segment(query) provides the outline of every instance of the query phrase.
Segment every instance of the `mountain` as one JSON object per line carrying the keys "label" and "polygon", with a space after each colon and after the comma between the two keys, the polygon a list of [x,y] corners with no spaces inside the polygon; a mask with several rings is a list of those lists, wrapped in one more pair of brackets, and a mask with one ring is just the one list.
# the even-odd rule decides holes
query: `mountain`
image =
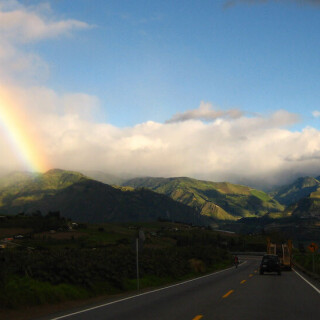
{"label": "mountain", "polygon": [[42,174],[23,172],[14,172],[0,179],[0,207],[8,207],[6,208],[15,207],[32,201],[40,200],[47,195],[55,194],[56,192],[84,179],[86,179],[85,176],[79,173],[57,169],[54,169]]}
{"label": "mountain", "polygon": [[274,192],[272,194],[275,200],[284,205],[287,206],[293,205],[303,198],[309,197],[309,195],[317,190],[320,186],[320,182],[317,178],[309,177],[301,177],[296,180],[291,184],[283,186],[279,188]]}
{"label": "mountain", "polygon": [[2,178],[0,182],[0,214],[15,214],[21,212],[31,213],[38,210],[44,213],[51,211],[60,211],[61,215],[76,221],[87,222],[117,222],[140,221],[154,221],[160,219],[171,220],[199,224],[203,224],[209,221],[202,217],[193,208],[175,201],[168,197],[145,189],[124,191],[91,179],[79,173],[55,169],[51,170],[44,174],[38,174],[18,173]]}
{"label": "mountain", "polygon": [[117,176],[107,173],[101,171],[89,170],[81,170],[81,174],[82,173],[88,177],[89,177],[97,181],[99,181],[106,184],[113,185],[120,185],[126,180]]}
{"label": "mountain", "polygon": [[319,218],[320,220],[320,187],[319,187],[309,195],[308,196],[301,199],[295,204],[290,207],[291,211],[289,215],[291,212],[292,216],[296,216],[308,218]]}
{"label": "mountain", "polygon": [[204,181],[183,177],[178,178],[139,178],[128,180],[123,185],[136,188],[142,187],[147,188],[162,194],[168,195],[173,199],[195,208],[204,216],[212,217],[221,220],[237,220],[243,217],[248,217],[261,216],[270,212],[278,212],[284,209],[278,202],[262,191],[256,190],[246,186],[232,184],[227,182],[216,182]]}

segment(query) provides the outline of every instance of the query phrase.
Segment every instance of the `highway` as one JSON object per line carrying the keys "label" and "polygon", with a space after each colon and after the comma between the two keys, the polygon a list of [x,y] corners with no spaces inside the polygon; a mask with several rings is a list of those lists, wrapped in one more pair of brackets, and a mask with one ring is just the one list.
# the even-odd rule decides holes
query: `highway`
{"label": "highway", "polygon": [[150,319],[155,320],[191,320],[210,319],[214,320],[227,319],[241,320],[288,319],[309,319],[320,319],[320,294],[319,285],[315,284],[300,273],[309,283],[304,280],[295,271],[283,272],[281,276],[274,274],[261,275],[257,272],[260,258],[252,259],[246,260],[237,268],[232,268],[217,273],[180,284],[125,298],[121,300],[107,302],[102,305],[44,318],[52,320],[119,320],[123,319],[138,320]]}

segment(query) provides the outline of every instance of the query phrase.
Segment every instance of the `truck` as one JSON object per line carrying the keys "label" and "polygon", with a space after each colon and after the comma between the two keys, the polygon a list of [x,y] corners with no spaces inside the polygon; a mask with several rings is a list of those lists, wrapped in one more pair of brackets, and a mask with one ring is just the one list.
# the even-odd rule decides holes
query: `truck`
{"label": "truck", "polygon": [[267,254],[273,254],[278,256],[280,260],[281,268],[291,270],[292,266],[292,240],[288,240],[287,242],[281,243],[272,243],[270,239],[268,239],[267,242]]}

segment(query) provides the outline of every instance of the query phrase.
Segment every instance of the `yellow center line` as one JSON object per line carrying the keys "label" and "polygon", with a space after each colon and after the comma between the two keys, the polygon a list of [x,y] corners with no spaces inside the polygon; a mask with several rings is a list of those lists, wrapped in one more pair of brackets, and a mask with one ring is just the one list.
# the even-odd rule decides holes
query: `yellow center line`
{"label": "yellow center line", "polygon": [[225,294],[222,298],[226,298],[235,291],[233,290],[231,290]]}
{"label": "yellow center line", "polygon": [[253,275],[254,274],[250,274],[249,277],[252,277]]}
{"label": "yellow center line", "polygon": [[245,280],[243,280],[239,283],[242,284],[243,284],[247,281]]}
{"label": "yellow center line", "polygon": [[192,319],[195,320],[199,320],[204,317],[202,316],[204,315],[198,315],[194,318]]}

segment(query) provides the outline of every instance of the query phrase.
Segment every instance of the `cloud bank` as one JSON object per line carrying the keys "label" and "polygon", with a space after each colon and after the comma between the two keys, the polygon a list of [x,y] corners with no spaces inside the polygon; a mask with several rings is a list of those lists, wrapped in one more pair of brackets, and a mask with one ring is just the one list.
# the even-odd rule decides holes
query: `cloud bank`
{"label": "cloud bank", "polygon": [[189,110],[182,113],[178,113],[174,115],[171,119],[167,120],[167,124],[168,123],[180,122],[194,119],[193,120],[211,121],[220,118],[229,118],[233,119],[241,117],[243,113],[239,110],[238,109],[224,110],[215,110],[212,105],[212,104],[202,101],[200,104],[199,108],[193,110]]}
{"label": "cloud bank", "polygon": [[[100,107],[99,98],[83,92],[67,92],[60,94],[49,88],[45,87],[37,75],[50,67],[35,53],[24,51],[24,43],[64,36],[77,31],[90,28],[84,21],[53,19],[49,7],[25,7],[15,1],[0,1],[0,88],[10,95],[15,104],[29,116],[29,125],[42,142],[41,152],[49,160],[53,167],[76,170],[99,170],[119,175],[156,176],[188,176],[209,180],[238,182],[265,185],[284,183],[298,175],[320,175],[320,131],[309,126],[300,132],[290,131],[290,126],[298,122],[300,118],[295,114],[282,110],[266,115],[249,116],[239,109],[219,109],[206,102],[201,102],[198,108],[173,115],[166,123],[147,121],[132,127],[120,128],[108,123],[97,123],[94,119]],[[0,170],[25,170],[24,165],[16,156],[0,125]]]}
{"label": "cloud bank", "polygon": [[[43,151],[54,167],[76,170],[99,170],[120,175],[155,176],[189,176],[207,180],[241,182],[270,185],[285,182],[300,174],[320,175],[320,132],[313,128],[306,128],[301,132],[293,132],[286,128],[298,121],[297,115],[283,110],[264,116],[229,118],[220,118],[207,122],[193,119],[169,123],[159,123],[151,121],[139,124],[133,127],[119,128],[110,124],[88,121],[88,109],[81,115],[82,106],[93,106],[97,102],[95,97],[79,95],[61,96],[50,90],[42,87],[35,87],[27,89],[12,88],[12,93],[21,97],[17,102],[32,115],[33,126],[44,141]],[[13,155],[8,152],[0,158],[0,166],[17,170],[18,161],[12,161]],[[79,110],[70,107],[70,103],[79,106]],[[32,103],[35,96],[37,104]]]}

